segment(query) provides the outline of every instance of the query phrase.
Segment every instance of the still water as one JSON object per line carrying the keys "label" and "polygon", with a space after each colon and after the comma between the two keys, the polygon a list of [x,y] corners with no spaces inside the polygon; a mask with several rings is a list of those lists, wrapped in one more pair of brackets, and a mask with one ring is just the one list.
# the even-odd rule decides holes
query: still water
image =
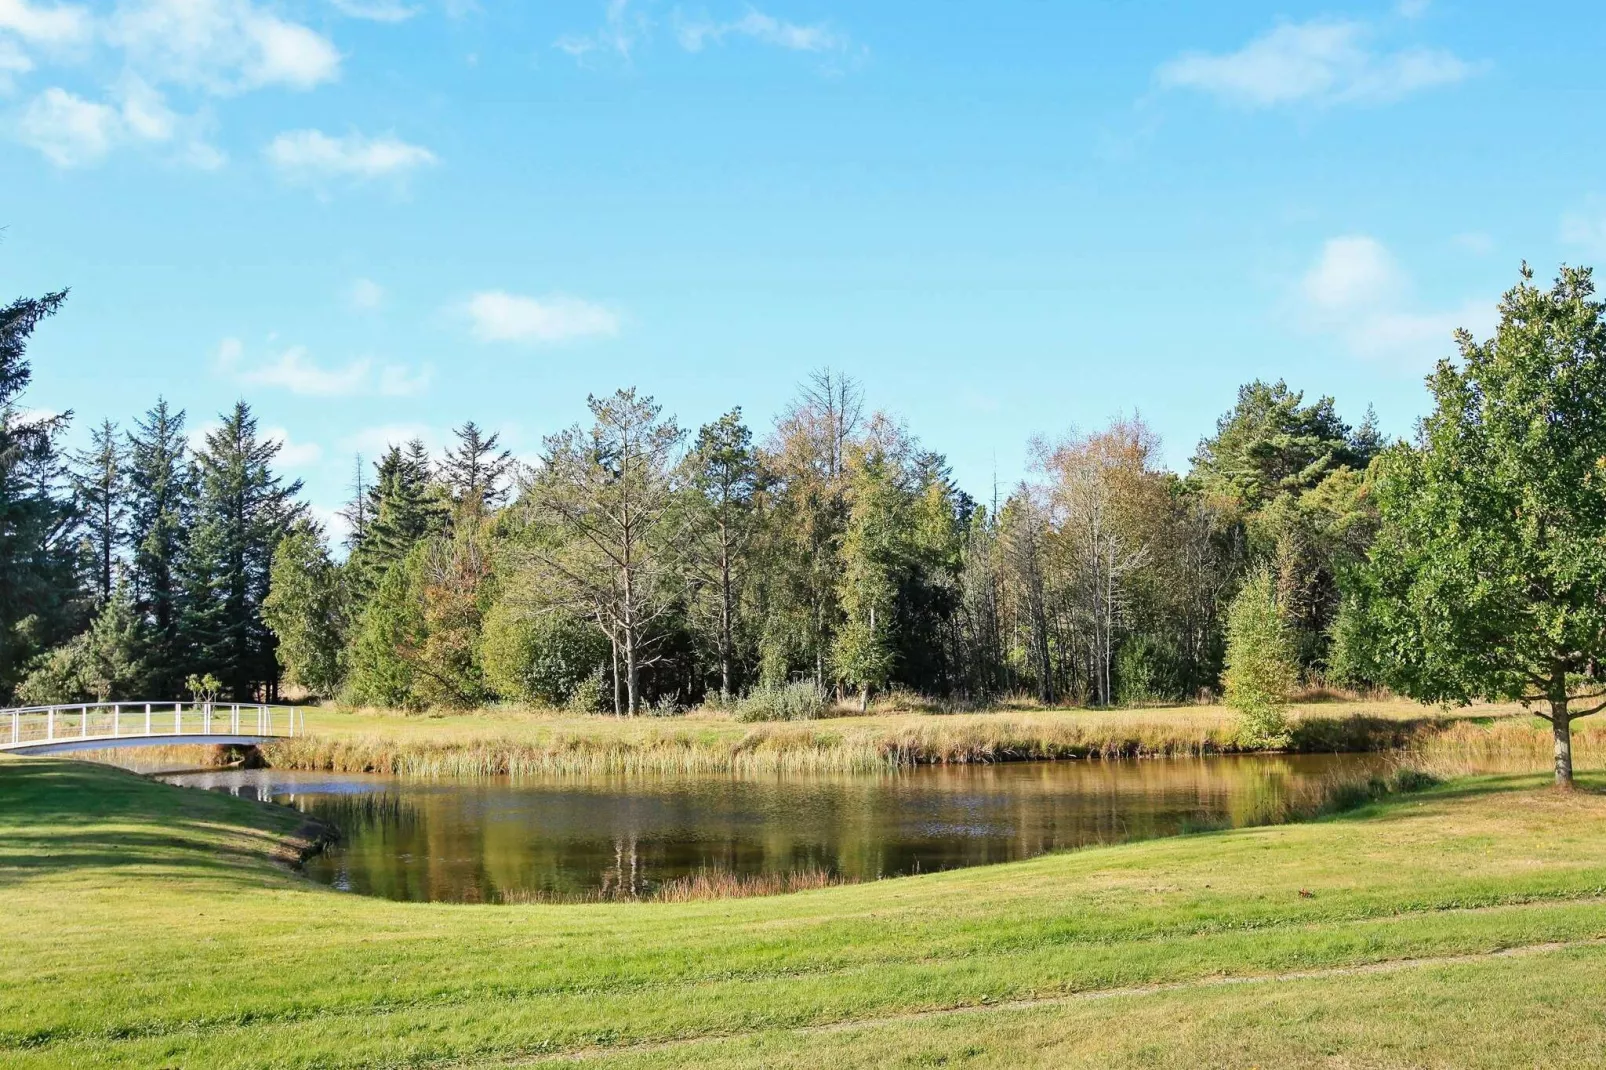
{"label": "still water", "polygon": [[171,777],[174,782],[285,803],[339,828],[341,842],[307,863],[309,877],[341,889],[398,900],[484,902],[533,897],[561,899],[648,895],[663,882],[710,871],[745,875],[814,870],[856,881],[1009,861],[1063,849],[1277,820],[1289,807],[1311,803],[1338,782],[1377,766],[1375,755],[1308,755],[1126,761],[1078,761],[922,768],[888,774],[742,777],[729,775],[420,781],[373,775],[291,772],[272,770],[211,772]]}

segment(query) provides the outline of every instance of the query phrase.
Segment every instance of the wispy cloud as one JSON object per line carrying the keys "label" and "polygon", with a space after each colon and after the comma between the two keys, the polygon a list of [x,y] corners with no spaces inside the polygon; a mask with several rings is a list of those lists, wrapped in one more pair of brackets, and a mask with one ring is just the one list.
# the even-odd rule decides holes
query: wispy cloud
{"label": "wispy cloud", "polygon": [[272,427],[264,430],[261,435],[265,440],[279,444],[279,451],[276,459],[279,465],[288,468],[301,468],[316,464],[323,456],[322,447],[314,442],[294,442],[288,431],[281,427]]}
{"label": "wispy cloud", "polygon": [[553,47],[584,63],[599,55],[616,57],[628,63],[638,43],[646,37],[652,26],[651,20],[639,9],[631,9],[630,0],[609,0],[605,8],[603,24],[592,31],[566,33],[554,41]]}
{"label": "wispy cloud", "polygon": [[431,381],[431,371],[427,367],[415,370],[401,365],[379,365],[371,358],[363,357],[338,367],[325,367],[315,361],[306,346],[296,345],[277,351],[258,363],[246,363],[244,344],[237,338],[226,338],[219,345],[216,356],[217,367],[243,385],[282,389],[297,395],[316,397],[339,397],[359,395],[402,396],[421,394]]}
{"label": "wispy cloud", "polygon": [[1478,67],[1442,49],[1415,47],[1389,51],[1375,45],[1376,27],[1359,21],[1315,20],[1306,23],[1283,23],[1234,52],[1219,54],[1189,52],[1162,65],[1155,74],[1161,88],[1199,91],[1240,107],[1259,108],[1294,105],[1378,104],[1396,100],[1418,91],[1459,82],[1474,74]]}
{"label": "wispy cloud", "polygon": [[377,309],[384,303],[385,293],[384,289],[379,283],[367,278],[358,278],[352,282],[347,292],[347,300],[356,309],[366,311]]}
{"label": "wispy cloud", "polygon": [[438,158],[428,149],[388,135],[370,138],[359,134],[332,136],[315,129],[282,132],[265,148],[264,155],[271,165],[288,181],[314,185],[336,180],[360,182],[383,178],[401,178],[420,168],[435,164]]}
{"label": "wispy cloud", "polygon": [[498,290],[476,293],[462,307],[470,322],[473,335],[482,342],[552,343],[587,337],[612,336],[619,332],[619,319],[615,312],[602,305],[568,296],[556,295],[540,298],[519,295]]}
{"label": "wispy cloud", "polygon": [[1469,300],[1452,309],[1423,309],[1416,305],[1409,276],[1381,242],[1367,235],[1347,235],[1328,240],[1299,283],[1302,319],[1306,328],[1337,336],[1354,355],[1418,368],[1453,351],[1453,333],[1461,327],[1483,335],[1492,330],[1495,319],[1494,301]]}
{"label": "wispy cloud", "polygon": [[849,37],[825,24],[802,24],[791,22],[751,8],[741,17],[721,22],[704,17],[690,18],[677,10],[675,17],[675,32],[680,45],[688,51],[700,51],[709,43],[719,44],[730,38],[741,38],[793,51],[818,52],[845,50],[853,44]]}
{"label": "wispy cloud", "polygon": [[1581,206],[1565,213],[1562,218],[1560,228],[1560,240],[1565,244],[1577,247],[1590,257],[1606,257],[1606,202],[1593,197]]}
{"label": "wispy cloud", "polygon": [[14,135],[22,144],[35,149],[60,168],[75,168],[96,165],[115,149],[128,144],[181,145],[179,160],[204,170],[214,169],[224,162],[223,154],[204,140],[204,120],[177,115],[151,86],[132,74],[124,76],[107,101],[91,100],[55,86],[32,97],[15,119]]}

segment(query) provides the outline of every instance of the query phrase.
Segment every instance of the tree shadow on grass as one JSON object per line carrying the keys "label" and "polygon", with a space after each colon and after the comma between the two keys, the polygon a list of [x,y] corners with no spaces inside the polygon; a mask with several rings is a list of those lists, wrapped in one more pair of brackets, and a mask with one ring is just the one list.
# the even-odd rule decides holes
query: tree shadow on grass
{"label": "tree shadow on grass", "polygon": [[116,768],[60,759],[0,759],[0,887],[43,876],[78,870],[148,868],[258,887],[283,880],[271,863],[299,822],[295,813],[222,794],[174,787]]}

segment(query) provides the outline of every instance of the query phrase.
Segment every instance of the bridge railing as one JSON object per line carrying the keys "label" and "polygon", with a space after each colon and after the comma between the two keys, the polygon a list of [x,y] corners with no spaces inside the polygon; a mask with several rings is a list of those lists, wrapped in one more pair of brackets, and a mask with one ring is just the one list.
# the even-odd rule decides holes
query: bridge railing
{"label": "bridge railing", "polygon": [[130,701],[49,705],[0,710],[0,745],[96,739],[173,736],[294,736],[305,732],[304,713],[300,708],[259,703],[155,701]]}

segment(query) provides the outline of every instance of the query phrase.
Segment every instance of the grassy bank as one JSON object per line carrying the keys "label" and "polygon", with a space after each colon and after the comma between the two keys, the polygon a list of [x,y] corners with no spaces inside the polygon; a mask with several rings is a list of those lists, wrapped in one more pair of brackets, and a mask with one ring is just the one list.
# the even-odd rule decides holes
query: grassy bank
{"label": "grassy bank", "polygon": [[[1117,711],[1047,710],[943,715],[896,713],[792,723],[743,724],[715,714],[627,720],[515,710],[489,710],[435,717],[376,711],[315,710],[307,712],[308,737],[267,747],[264,756],[274,767],[348,772],[369,771],[421,777],[662,772],[863,772],[910,765],[1060,759],[1192,756],[1252,751],[1239,737],[1234,714],[1221,706],[1199,706]],[[1450,714],[1406,702],[1315,703],[1294,709],[1291,749],[1305,752],[1376,751],[1400,748],[1464,719],[1509,715],[1511,707],[1485,707]]]}
{"label": "grassy bank", "polygon": [[766,898],[668,904],[483,906],[408,904],[349,896],[307,884],[273,861],[297,826],[294,814],[71,761],[0,759],[0,1065],[17,1066],[481,1066],[557,1057],[616,1066],[1489,1066],[1598,1063],[1605,1059],[1606,933],[1606,797],[1543,791],[1541,778],[1500,777],[1455,783],[1308,824],[1219,832],[1048,856],[1031,861]]}

